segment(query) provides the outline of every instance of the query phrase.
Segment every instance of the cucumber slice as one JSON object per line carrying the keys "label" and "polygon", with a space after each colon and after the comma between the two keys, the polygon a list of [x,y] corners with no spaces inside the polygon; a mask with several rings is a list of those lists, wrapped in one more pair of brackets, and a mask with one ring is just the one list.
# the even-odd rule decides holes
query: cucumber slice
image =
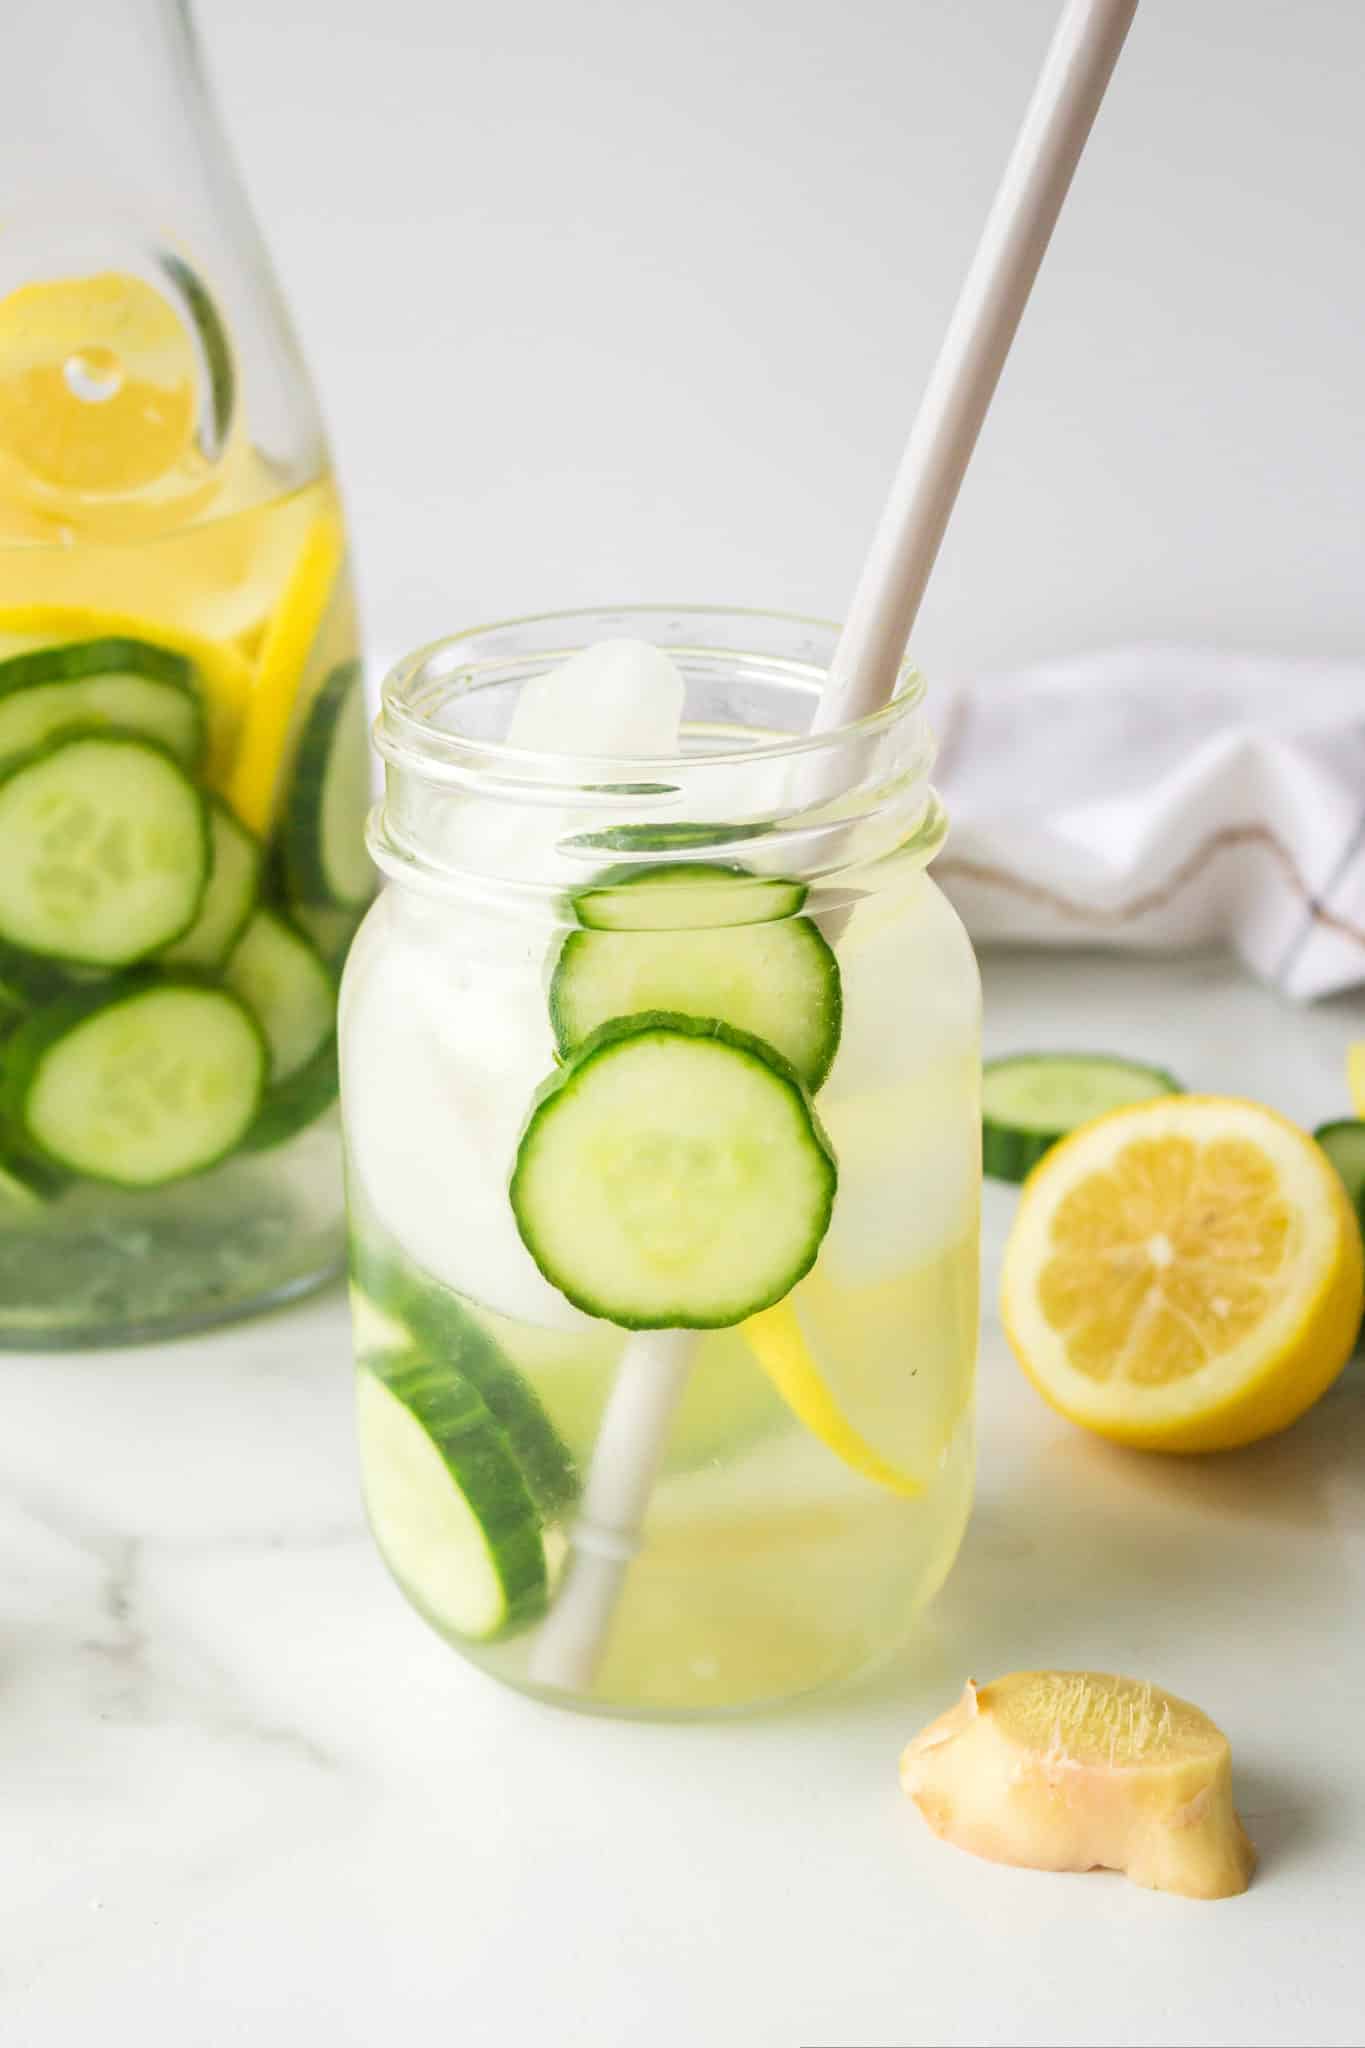
{"label": "cucumber slice", "polygon": [[316,1121],[336,1100],[339,1086],[337,1047],[333,1033],[308,1061],[282,1081],[270,1087],[256,1119],[243,1142],[243,1150],[255,1152],[277,1147]]}
{"label": "cucumber slice", "polygon": [[37,644],[0,662],[0,764],[42,745],[62,730],[120,728],[157,741],[187,766],[194,767],[202,757],[205,738],[203,707],[192,664],[185,656],[147,642],[120,636],[54,646]]}
{"label": "cucumber slice", "polygon": [[571,899],[579,922],[590,929],[612,931],[668,931],[743,926],[797,916],[808,895],[805,886],[779,878],[756,876],[739,866],[677,861],[656,867],[621,867],[606,871],[592,886]]}
{"label": "cucumber slice", "polygon": [[365,910],[352,910],[326,905],[300,903],[293,905],[293,922],[302,930],[335,975],[339,976],[353,939],[365,914]]}
{"label": "cucumber slice", "polygon": [[166,975],[145,973],[121,983],[113,993],[65,997],[37,1012],[6,1042],[0,1109],[28,1147],[71,1172],[129,1187],[159,1186],[214,1165],[238,1146],[258,1111],[265,1083],[267,1051],[260,1029],[244,1005],[227,991]]}
{"label": "cucumber slice", "polygon": [[[556,1517],[577,1497],[578,1479],[574,1461],[525,1375],[513,1364],[496,1340],[451,1291],[405,1262],[353,1243],[351,1258],[357,1293],[373,1314],[401,1327],[425,1355],[450,1367],[474,1387],[503,1431],[539,1510],[546,1518]],[[366,1324],[365,1314],[356,1311],[357,1336]]]}
{"label": "cucumber slice", "polygon": [[0,941],[41,956],[104,967],[134,962],[178,939],[195,920],[204,891],[211,856],[206,802],[168,751],[136,735],[77,735],[60,738],[11,766],[0,781]]}
{"label": "cucumber slice", "polygon": [[7,1210],[12,1214],[18,1209],[30,1213],[43,1209],[69,1185],[70,1176],[47,1162],[20,1155],[6,1148],[7,1156],[0,1160],[0,1222]]}
{"label": "cucumber slice", "polygon": [[812,1265],[830,1221],[837,1179],[835,1160],[799,1076],[773,1047],[725,1022],[669,1013],[648,1013],[604,1023],[541,1089],[520,1142],[509,1189],[519,1234],[547,1280],[581,1309],[627,1328],[728,1327],[782,1298]]}
{"label": "cucumber slice", "polygon": [[1163,1069],[1105,1054],[1019,1054],[986,1062],[983,1072],[983,1163],[986,1174],[1011,1183],[1022,1182],[1030,1170],[1062,1136],[1110,1111],[1166,1094],[1184,1092],[1181,1083]]}
{"label": "cucumber slice", "polygon": [[1314,1136],[1335,1167],[1365,1231],[1365,1121],[1346,1119],[1326,1123],[1315,1131]]}
{"label": "cucumber slice", "polygon": [[358,1422],[366,1506],[379,1548],[410,1599],[436,1627],[464,1640],[490,1641],[538,1617],[547,1605],[548,1569],[538,1513],[504,1436],[477,1391],[457,1373],[414,1352],[386,1360],[382,1379],[368,1366],[358,1369]]}
{"label": "cucumber slice", "polygon": [[262,848],[221,798],[209,796],[211,863],[207,884],[196,919],[183,936],[159,955],[163,964],[219,968],[243,934],[254,907],[261,873]]}
{"label": "cucumber slice", "polygon": [[[549,1013],[560,1052],[566,1056],[608,1020],[654,1011],[720,1020],[775,1047],[813,1092],[821,1087],[838,1048],[842,1012],[840,972],[834,954],[812,920],[787,914],[759,924],[732,922],[727,906],[732,888],[737,902],[768,886],[795,901],[794,885],[739,879],[705,868],[693,871],[693,879],[652,886],[644,876],[629,887],[614,887],[607,915],[619,915],[621,903],[640,897],[643,917],[663,917],[674,900],[692,916],[709,896],[723,907],[719,926],[707,929],[644,925],[570,932],[560,949],[549,991]],[[694,879],[698,872],[718,878],[704,883]],[[591,915],[601,914],[601,901],[588,907]]]}
{"label": "cucumber slice", "polygon": [[371,801],[371,760],[360,663],[347,661],[332,671],[310,707],[299,743],[294,776],[285,811],[283,849],[290,894],[298,902],[327,902],[361,909],[374,894],[375,876],[364,842],[364,828]]}
{"label": "cucumber slice", "polygon": [[335,1030],[336,988],[332,975],[311,943],[281,916],[265,907],[254,910],[224,969],[224,981],[258,1018],[270,1050],[270,1081],[272,1089],[302,1071],[324,1049]]}

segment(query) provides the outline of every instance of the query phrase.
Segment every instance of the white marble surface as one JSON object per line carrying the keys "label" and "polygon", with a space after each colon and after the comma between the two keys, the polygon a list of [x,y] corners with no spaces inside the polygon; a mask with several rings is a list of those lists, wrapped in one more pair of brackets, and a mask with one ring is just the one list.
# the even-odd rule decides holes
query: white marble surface
{"label": "white marble surface", "polygon": [[[96,2040],[193,2048],[555,2043],[580,2048],[946,2043],[1359,2043],[1365,1999],[1360,1918],[1365,1816],[1365,1370],[1359,1360],[1306,1423],[1276,1442],[1224,1460],[1164,1461],[1106,1450],[1049,1414],[1020,1378],[989,1310],[981,1362],[981,1495],[965,1550],[912,1655],[864,1690],[779,1715],[714,1727],[642,1726],[573,1718],[499,1692],[430,1637],[387,1584],[362,1531],[351,1445],[344,1304],[336,1294],[255,1325],[140,1352],[0,1360],[0,1909],[0,2040],[19,2048],[75,2048]],[[903,1739],[973,1675],[1034,1663],[1125,1668],[1201,1701],[1232,1735],[1241,1803],[1264,1864],[1247,1897],[1212,1907],[1144,1893],[1111,1876],[1053,1877],[994,1868],[934,1842],[898,1791],[894,1764]],[[1342,1110],[1341,1050],[1365,1002],[1291,1013],[1225,966],[997,957],[986,967],[992,1047],[1093,1044],[1167,1060],[1193,1085],[1254,1092],[1312,1122]],[[1012,1200],[992,1189],[987,1208],[987,1299]]]}

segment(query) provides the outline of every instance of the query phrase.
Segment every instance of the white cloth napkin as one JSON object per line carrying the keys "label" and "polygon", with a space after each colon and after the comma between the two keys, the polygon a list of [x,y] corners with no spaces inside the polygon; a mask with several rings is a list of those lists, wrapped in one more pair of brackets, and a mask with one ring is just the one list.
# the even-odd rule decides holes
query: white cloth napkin
{"label": "white cloth napkin", "polygon": [[1226,942],[1263,978],[1303,1001],[1365,981],[1365,665],[1232,655],[1208,650],[1140,646],[1042,664],[990,682],[934,688],[929,702],[941,745],[936,781],[944,792],[953,829],[934,871],[977,939],[1159,950]]}

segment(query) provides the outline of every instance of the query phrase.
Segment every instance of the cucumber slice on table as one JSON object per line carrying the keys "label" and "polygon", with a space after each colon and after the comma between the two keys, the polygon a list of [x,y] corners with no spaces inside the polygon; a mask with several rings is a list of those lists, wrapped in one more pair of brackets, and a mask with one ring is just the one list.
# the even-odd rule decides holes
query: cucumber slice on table
{"label": "cucumber slice on table", "polygon": [[627,1328],[731,1326],[783,1297],[813,1264],[831,1217],[837,1177],[835,1161],[800,1077],[773,1047],[721,1020],[655,1012],[611,1021],[592,1034],[539,1093],[521,1140],[510,1184],[510,1201],[521,1237],[545,1277],[579,1308]]}
{"label": "cucumber slice on table", "polygon": [[1104,1054],[1041,1053],[1014,1055],[987,1061],[983,1071],[983,1164],[986,1174],[1008,1182],[1019,1183],[1054,1144],[1073,1130],[1110,1111],[1166,1094],[1183,1092],[1182,1084],[1163,1069]]}
{"label": "cucumber slice on table", "polygon": [[371,802],[371,760],[360,663],[348,661],[332,671],[310,707],[299,743],[283,829],[284,862],[291,896],[301,902],[324,902],[360,908],[367,904],[375,889],[374,871],[365,847],[363,827]]}
{"label": "cucumber slice on table", "polygon": [[265,1082],[268,1055],[261,1030],[244,1005],[228,991],[151,972],[128,978],[111,993],[64,997],[37,1012],[6,1041],[0,1108],[12,1130],[40,1157],[72,1172],[130,1187],[156,1187],[215,1164],[238,1146],[259,1110]]}
{"label": "cucumber slice on table", "polygon": [[1365,1226],[1365,1121],[1346,1119],[1324,1124],[1315,1131],[1314,1136],[1337,1170],[1364,1230]]}
{"label": "cucumber slice on table", "polygon": [[366,1505],[379,1548],[412,1601],[439,1628],[465,1640],[488,1641],[538,1617],[547,1606],[548,1570],[540,1517],[505,1436],[478,1392],[457,1373],[414,1352],[386,1359],[382,1377],[367,1366],[358,1371],[358,1420]]}
{"label": "cucumber slice on table", "polygon": [[513,1364],[497,1341],[451,1291],[398,1258],[369,1251],[358,1243],[352,1245],[353,1307],[358,1349],[364,1356],[365,1331],[396,1327],[430,1359],[452,1369],[473,1386],[504,1433],[538,1508],[547,1518],[556,1516],[577,1496],[578,1478],[574,1461],[526,1376]]}
{"label": "cucumber slice on table", "polygon": [[37,955],[105,967],[132,963],[180,938],[197,916],[209,869],[210,839],[205,801],[167,750],[136,735],[112,734],[62,737],[11,765],[0,780],[0,940]]}
{"label": "cucumber slice on table", "polygon": [[[813,922],[804,916],[778,915],[766,923],[739,922],[735,913],[743,901],[753,905],[757,891],[772,890],[771,902],[799,902],[793,885],[740,876],[729,870],[694,866],[682,871],[642,872],[634,883],[588,892],[578,902],[580,916],[615,918],[615,927],[571,932],[560,949],[549,992],[550,1017],[560,1051],[567,1055],[607,1021],[656,1010],[701,1018],[717,1018],[774,1046],[813,1092],[824,1081],[838,1047],[842,1010],[840,972],[833,952]],[[673,911],[678,923],[627,925],[636,898],[641,918],[659,920]],[[718,906],[716,928],[689,928],[703,923],[708,894]]]}
{"label": "cucumber slice on table", "polygon": [[160,742],[184,764],[193,767],[202,757],[205,735],[204,711],[192,664],[185,656],[145,641],[111,636],[56,646],[37,644],[0,662],[0,764],[33,749],[63,730],[120,728]]}
{"label": "cucumber slice on table", "polygon": [[211,864],[206,887],[195,921],[180,939],[164,950],[159,958],[166,964],[196,966],[212,969],[219,967],[242,936],[257,898],[263,854],[259,842],[239,821],[221,798],[209,797]]}

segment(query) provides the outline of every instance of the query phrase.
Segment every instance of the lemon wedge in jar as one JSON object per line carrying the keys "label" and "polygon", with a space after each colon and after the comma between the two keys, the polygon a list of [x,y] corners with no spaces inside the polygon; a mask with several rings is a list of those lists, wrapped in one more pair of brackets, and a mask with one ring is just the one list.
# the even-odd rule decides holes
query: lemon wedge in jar
{"label": "lemon wedge in jar", "polygon": [[1365,1290],[1360,1233],[1335,1170],[1303,1131],[1263,1106],[1228,1098],[1174,1096],[1123,1109],[1082,1128],[1048,1154],[1027,1181],[1005,1256],[1001,1308],[1010,1343],[1029,1378],[1061,1414],[1115,1441],[1167,1451],[1198,1452],[1230,1448],[1257,1440],[1294,1422],[1333,1381],[1353,1348]]}
{"label": "lemon wedge in jar", "polygon": [[838,1403],[811,1355],[790,1303],[783,1301],[748,1318],[739,1328],[755,1359],[796,1418],[849,1468],[893,1493],[912,1498],[923,1494],[923,1482],[883,1457],[854,1426]]}

